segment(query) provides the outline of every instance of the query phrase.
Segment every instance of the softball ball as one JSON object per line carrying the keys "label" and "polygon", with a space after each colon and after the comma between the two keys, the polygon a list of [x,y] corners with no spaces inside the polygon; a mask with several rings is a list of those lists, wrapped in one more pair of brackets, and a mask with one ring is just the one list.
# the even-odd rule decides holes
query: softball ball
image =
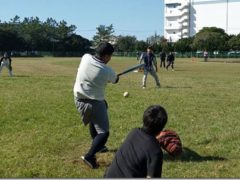
{"label": "softball ball", "polygon": [[126,97],[130,96],[128,95],[130,94],[126,91],[127,92],[124,92],[123,96]]}

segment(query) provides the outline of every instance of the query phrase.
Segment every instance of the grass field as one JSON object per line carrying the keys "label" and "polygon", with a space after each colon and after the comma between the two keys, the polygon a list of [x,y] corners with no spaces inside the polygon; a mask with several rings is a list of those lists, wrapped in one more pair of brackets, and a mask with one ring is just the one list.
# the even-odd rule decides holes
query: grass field
{"label": "grass field", "polygon": [[[159,104],[166,108],[169,118],[166,128],[174,130],[180,135],[185,152],[179,159],[173,160],[165,154],[162,178],[240,178],[240,119],[240,63],[209,62],[205,63],[200,60],[194,62],[189,59],[177,59],[175,64],[176,68],[174,72],[162,69],[158,72],[162,88],[156,89],[152,76],[148,77],[146,90],[141,88],[142,73],[131,73],[121,77],[117,85],[108,84],[106,91],[106,98],[108,102],[111,129],[110,136],[107,146],[110,148],[110,152],[97,155],[97,159],[101,166],[96,170],[92,170],[80,161],[80,156],[86,152],[91,142],[88,130],[81,122],[80,117],[74,105],[72,90],[80,58],[13,58],[13,69],[14,77],[8,77],[7,69],[3,69],[0,78],[0,178],[95,178],[102,177],[106,168],[110,164],[114,154],[132,128],[141,126],[142,122],[141,118],[144,110],[150,105]],[[135,58],[113,58],[109,65],[113,67],[117,73],[126,68],[137,63]],[[124,90],[130,93],[129,98],[123,98]]]}

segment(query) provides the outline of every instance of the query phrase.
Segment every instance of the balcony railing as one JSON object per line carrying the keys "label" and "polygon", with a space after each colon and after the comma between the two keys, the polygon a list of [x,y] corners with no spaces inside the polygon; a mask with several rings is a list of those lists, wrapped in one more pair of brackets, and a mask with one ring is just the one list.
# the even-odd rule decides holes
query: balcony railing
{"label": "balcony railing", "polygon": [[181,11],[181,14],[182,16],[189,13],[189,9],[185,9]]}
{"label": "balcony railing", "polygon": [[176,25],[178,24],[174,25],[166,25],[165,28],[167,30],[179,30],[183,27],[180,25]]}
{"label": "balcony railing", "polygon": [[165,17],[178,17],[182,15],[178,12],[174,11],[175,12],[167,12],[165,13]]}
{"label": "balcony railing", "polygon": [[186,8],[188,9],[189,8],[189,4],[187,2],[183,2],[179,8],[179,10],[182,10]]}
{"label": "balcony railing", "polygon": [[189,16],[187,15],[183,16],[178,20],[179,23],[183,23],[184,21],[188,21],[189,20]]}
{"label": "balcony railing", "polygon": [[182,32],[184,35],[189,33],[189,30],[187,28],[183,28],[185,29],[182,29]]}
{"label": "balcony railing", "polygon": [[182,23],[182,26],[186,26],[184,27],[188,26],[189,26],[189,25],[188,21],[186,21]]}

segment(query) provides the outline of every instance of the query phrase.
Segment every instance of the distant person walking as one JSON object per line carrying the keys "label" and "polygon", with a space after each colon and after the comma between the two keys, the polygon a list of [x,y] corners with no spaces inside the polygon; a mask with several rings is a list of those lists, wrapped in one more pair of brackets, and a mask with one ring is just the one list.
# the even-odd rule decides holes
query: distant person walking
{"label": "distant person walking", "polygon": [[13,76],[12,69],[12,60],[10,56],[9,56],[7,52],[5,52],[4,55],[0,60],[0,74],[1,72],[3,67],[6,67],[7,68],[9,72],[9,76]]}
{"label": "distant person walking", "polygon": [[[156,82],[157,87],[160,87],[160,82],[158,77],[157,72],[158,71],[156,58],[152,51],[151,47],[148,47],[147,50],[147,52],[143,53],[140,58],[140,63],[144,62],[144,73],[142,81],[142,88],[145,89],[146,87],[146,82],[148,73],[150,73],[155,80]],[[155,70],[154,68],[153,66],[155,66]]]}
{"label": "distant person walking", "polygon": [[203,54],[204,58],[204,61],[207,62],[208,58],[208,53],[206,49]]}
{"label": "distant person walking", "polygon": [[166,67],[167,71],[170,65],[172,67],[172,71],[174,71],[174,64],[175,58],[173,52],[170,52],[167,57],[167,65]]}
{"label": "distant person walking", "polygon": [[137,60],[138,62],[141,55],[141,52],[138,51],[136,54],[137,56]]}
{"label": "distant person walking", "polygon": [[96,49],[96,56],[85,54],[82,58],[78,70],[74,87],[74,96],[75,104],[80,114],[85,125],[89,124],[89,128],[92,139],[92,143],[90,148],[86,154],[80,158],[92,169],[99,167],[96,161],[95,153],[102,151],[106,151],[107,149],[105,145],[108,139],[109,135],[109,120],[107,111],[108,107],[107,103],[104,96],[107,83],[118,83],[119,78],[111,68],[106,65],[111,59],[114,49],[110,43],[104,42],[99,45]]}
{"label": "distant person walking", "polygon": [[160,54],[160,68],[163,66],[165,68],[166,54],[163,50]]}

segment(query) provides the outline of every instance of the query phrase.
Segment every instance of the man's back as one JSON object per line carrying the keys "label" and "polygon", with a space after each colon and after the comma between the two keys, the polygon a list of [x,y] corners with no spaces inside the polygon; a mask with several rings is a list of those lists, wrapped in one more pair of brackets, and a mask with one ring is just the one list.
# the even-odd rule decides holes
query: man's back
{"label": "man's back", "polygon": [[165,52],[161,52],[160,55],[160,57],[163,61],[166,57],[166,53]]}
{"label": "man's back", "polygon": [[155,137],[148,134],[140,129],[133,129],[129,134],[126,139],[117,152],[114,159],[112,163],[106,172],[105,177],[110,178],[130,178],[137,177],[146,178],[147,176],[154,177],[161,177],[162,166],[163,156],[161,148]]}
{"label": "man's back", "polygon": [[78,96],[77,92],[78,93],[80,93],[84,96],[90,99],[101,100],[105,99],[104,98],[104,93],[105,87],[108,82],[110,82],[114,83],[114,82],[116,78],[115,72],[110,68],[93,56],[89,54],[85,54],[82,58],[81,62],[79,66],[77,75],[74,87],[74,94],[77,98]]}

